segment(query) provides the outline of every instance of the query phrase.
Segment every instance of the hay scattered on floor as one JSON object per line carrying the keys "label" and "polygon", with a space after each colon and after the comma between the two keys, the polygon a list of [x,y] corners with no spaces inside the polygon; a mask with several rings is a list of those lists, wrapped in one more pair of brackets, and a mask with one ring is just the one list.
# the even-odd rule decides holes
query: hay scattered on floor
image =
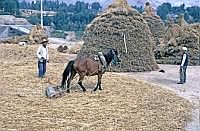
{"label": "hay scattered on floor", "polygon": [[[2,61],[15,61],[19,63],[36,63],[37,61],[36,52],[38,48],[41,45],[35,45],[21,46],[14,44],[1,44],[0,55],[0,59],[1,57]],[[56,49],[48,48],[49,50],[49,54],[50,60],[48,61],[55,63],[67,63],[68,61],[68,54],[64,54],[59,52],[58,53]]]}
{"label": "hay scattered on floor", "polygon": [[[58,99],[49,99],[45,98],[44,91],[46,87],[47,83],[46,79],[40,79],[36,77],[37,65],[32,61],[28,61],[24,63],[20,60],[16,59],[20,54],[11,55],[12,53],[7,58],[7,62],[4,58],[4,54],[0,56],[0,88],[1,92],[0,103],[1,110],[0,111],[0,125],[1,129],[9,130],[13,129],[22,130],[154,130],[152,131],[163,130],[167,131],[176,130],[183,130],[190,117],[190,106],[189,102],[169,91],[161,88],[153,86],[143,82],[128,78],[107,73],[103,76],[102,83],[103,91],[98,91],[94,93],[89,92],[96,82],[96,77],[87,77],[84,83],[88,90],[86,93],[81,92],[76,83],[76,79],[72,81],[72,93],[66,95]],[[65,67],[63,61],[59,61],[59,63],[54,63],[54,61],[50,61],[48,65],[48,70],[47,77],[51,78],[51,82],[56,84],[60,82],[62,73]],[[16,52],[24,50],[14,45],[0,45],[0,51],[6,47],[7,51],[12,51],[14,46]],[[55,50],[55,58],[60,57],[65,58]],[[33,46],[28,46],[27,50],[36,48]]]}

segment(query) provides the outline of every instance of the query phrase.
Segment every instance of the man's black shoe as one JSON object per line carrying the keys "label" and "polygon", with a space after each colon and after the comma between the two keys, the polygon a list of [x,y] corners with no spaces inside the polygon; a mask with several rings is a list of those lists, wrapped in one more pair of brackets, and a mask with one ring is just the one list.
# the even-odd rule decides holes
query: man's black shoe
{"label": "man's black shoe", "polygon": [[176,84],[183,84],[183,82],[179,82]]}

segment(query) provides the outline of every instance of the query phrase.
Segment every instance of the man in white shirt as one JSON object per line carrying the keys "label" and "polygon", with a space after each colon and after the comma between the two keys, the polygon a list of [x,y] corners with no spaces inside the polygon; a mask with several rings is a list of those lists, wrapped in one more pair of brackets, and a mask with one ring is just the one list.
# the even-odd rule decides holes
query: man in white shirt
{"label": "man in white shirt", "polygon": [[43,45],[39,46],[39,47],[37,51],[38,65],[39,77],[43,78],[45,76],[46,70],[46,63],[47,63],[49,58],[48,54],[48,50],[47,46],[48,40],[44,38],[41,43]]}
{"label": "man in white shirt", "polygon": [[184,84],[186,81],[186,71],[188,64],[189,61],[188,58],[187,48],[186,47],[182,47],[183,52],[180,68],[180,81],[176,84]]}

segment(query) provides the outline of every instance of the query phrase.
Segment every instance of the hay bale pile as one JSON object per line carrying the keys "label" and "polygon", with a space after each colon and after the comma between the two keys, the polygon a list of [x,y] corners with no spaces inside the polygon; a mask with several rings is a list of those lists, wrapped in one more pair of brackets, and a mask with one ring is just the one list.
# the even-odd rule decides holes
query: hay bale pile
{"label": "hay bale pile", "polygon": [[48,39],[48,36],[44,29],[39,25],[35,25],[37,26],[34,26],[30,32],[31,33],[27,35],[17,36],[13,38],[12,38],[2,41],[4,43],[14,44],[18,44],[18,43],[23,41],[24,42],[25,42],[29,44],[40,44],[42,40],[42,39],[46,38],[44,39]]}
{"label": "hay bale pile", "polygon": [[162,44],[161,43],[161,42],[165,32],[165,27],[163,21],[158,17],[152,17],[145,15],[143,17],[147,22],[149,27],[154,39],[156,45]]}
{"label": "hay bale pile", "polygon": [[58,52],[66,53],[68,49],[69,48],[65,45],[60,45],[57,49]]}
{"label": "hay bale pile", "polygon": [[200,37],[200,23],[193,23],[195,24],[190,24],[189,27],[191,27],[196,34],[197,35]]}
{"label": "hay bale pile", "polygon": [[29,43],[29,39],[28,35],[24,35],[20,36],[16,36],[12,38],[4,39],[6,40],[1,40],[1,43],[4,44],[18,44],[20,42],[24,42]]}
{"label": "hay bale pile", "polygon": [[[1,61],[3,62],[7,61],[9,62],[13,61],[17,61],[19,64],[20,62],[26,65],[28,63],[30,63],[34,65],[37,61],[36,52],[39,46],[40,45],[29,45],[24,47],[16,44],[1,44],[0,55]],[[57,52],[57,50],[52,48],[48,48],[49,54],[50,62],[59,63],[66,63],[68,60],[66,55],[62,53]]]}
{"label": "hay bale pile", "polygon": [[147,24],[142,15],[128,5],[126,0],[116,0],[113,4],[108,7],[102,14],[94,19],[87,27],[83,37],[84,43],[82,48],[78,56],[82,56],[84,54],[97,54],[98,51],[106,50],[108,48],[115,48],[119,51],[122,61],[122,63],[117,67],[110,69],[113,71],[150,71],[158,69],[158,65],[156,64],[152,49],[153,47],[153,42],[151,38],[151,33]]}
{"label": "hay bale pile", "polygon": [[180,26],[176,24],[169,25],[167,33],[165,34],[164,41],[165,44],[161,45],[159,45],[155,51],[155,56],[157,60],[158,63],[167,64],[180,64],[182,55],[180,51],[181,47],[185,46],[186,47],[188,48],[190,60],[189,64],[192,65],[199,65],[200,61],[199,59],[200,51],[200,46],[199,39],[200,37],[198,29],[198,25],[194,25]]}
{"label": "hay bale pile", "polygon": [[185,26],[189,24],[185,21],[184,16],[184,14],[181,14],[179,17],[178,24],[181,26]]}
{"label": "hay bale pile", "polygon": [[29,35],[29,40],[30,44],[40,44],[42,40],[42,39],[46,38],[44,39],[48,39],[48,35],[47,34],[44,30],[40,25],[36,25],[35,28],[34,26]]}
{"label": "hay bale pile", "polygon": [[155,43],[155,46],[161,44],[161,41],[163,37],[165,30],[164,22],[162,21],[158,15],[156,15],[155,11],[152,6],[151,6],[149,2],[146,2],[145,9],[144,7],[143,17],[147,22],[151,32],[153,35],[153,39]]}

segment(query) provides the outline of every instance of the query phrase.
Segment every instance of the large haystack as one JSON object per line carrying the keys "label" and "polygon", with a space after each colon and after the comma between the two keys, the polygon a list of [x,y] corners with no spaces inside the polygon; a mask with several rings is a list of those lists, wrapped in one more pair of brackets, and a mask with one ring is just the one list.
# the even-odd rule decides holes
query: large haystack
{"label": "large haystack", "polygon": [[159,17],[151,16],[144,15],[143,17],[147,22],[151,32],[153,36],[153,38],[155,42],[156,46],[157,45],[161,44],[161,42],[165,32],[165,28],[164,23]]}
{"label": "large haystack", "polygon": [[158,67],[155,61],[152,49],[153,47],[153,43],[151,37],[151,33],[147,24],[142,15],[128,5],[126,0],[116,0],[113,4],[108,7],[102,14],[94,19],[87,27],[83,37],[84,43],[79,55],[86,54],[96,53],[99,51],[105,50],[108,48],[115,48],[119,51],[122,61],[122,63],[117,67],[111,70],[118,71],[149,71],[156,70]]}
{"label": "large haystack", "polygon": [[180,64],[181,60],[181,55],[180,48],[184,46],[188,48],[190,60],[189,64],[192,65],[199,65],[200,61],[200,41],[199,43],[200,35],[200,29],[198,25],[199,24],[188,25],[184,25],[182,22],[181,26],[176,24],[170,24],[164,38],[164,44],[159,46],[158,47],[155,52],[155,55],[158,63],[171,64]]}
{"label": "large haystack", "polygon": [[35,25],[37,26],[33,27],[29,35],[29,40],[30,44],[40,44],[43,38],[46,38],[47,40],[48,36],[47,33],[45,31],[40,25]]}
{"label": "large haystack", "polygon": [[162,39],[164,35],[165,30],[165,26],[164,23],[158,15],[156,15],[155,11],[149,2],[146,2],[144,9],[144,13],[143,11],[142,15],[143,13],[143,17],[147,22],[151,32],[153,34],[153,38],[152,38],[154,41],[156,45],[154,46],[161,44]]}

